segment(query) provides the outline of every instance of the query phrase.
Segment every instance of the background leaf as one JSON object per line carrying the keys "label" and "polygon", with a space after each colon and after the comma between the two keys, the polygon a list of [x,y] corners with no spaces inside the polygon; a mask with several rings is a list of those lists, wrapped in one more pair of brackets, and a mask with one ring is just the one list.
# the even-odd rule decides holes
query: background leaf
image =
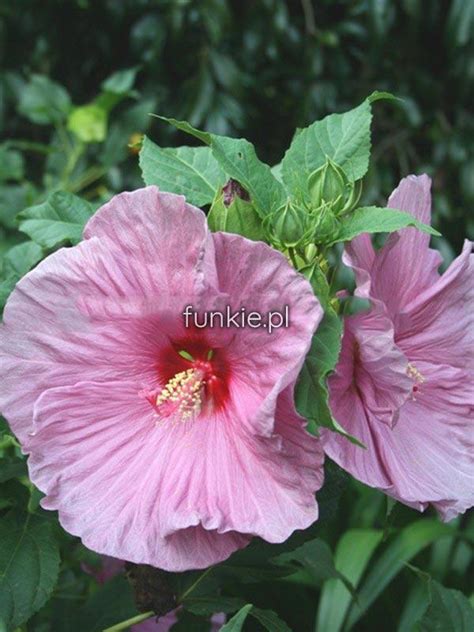
{"label": "background leaf", "polygon": [[24,622],[46,602],[53,590],[58,576],[59,564],[59,555],[58,546],[50,523],[40,517],[15,511],[8,514],[0,519],[0,617],[8,627],[15,628]]}
{"label": "background leaf", "polygon": [[76,244],[81,240],[84,226],[93,213],[92,206],[85,200],[65,191],[57,191],[50,196],[47,201],[39,205],[28,208],[20,214],[20,230],[25,233],[38,244],[46,248],[53,248],[65,242]]}

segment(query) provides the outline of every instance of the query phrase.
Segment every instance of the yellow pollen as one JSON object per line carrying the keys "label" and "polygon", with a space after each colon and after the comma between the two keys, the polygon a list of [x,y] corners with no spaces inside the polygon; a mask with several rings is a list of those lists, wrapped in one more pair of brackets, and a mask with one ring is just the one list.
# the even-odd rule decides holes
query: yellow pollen
{"label": "yellow pollen", "polygon": [[424,383],[425,382],[425,378],[423,376],[420,372],[413,364],[409,363],[407,366],[407,375],[411,378],[416,382],[420,384]]}
{"label": "yellow pollen", "polygon": [[203,388],[205,384],[202,371],[194,369],[189,369],[178,373],[172,377],[158,395],[156,399],[156,406],[163,417],[173,417],[175,420],[185,422],[194,418],[201,412]]}

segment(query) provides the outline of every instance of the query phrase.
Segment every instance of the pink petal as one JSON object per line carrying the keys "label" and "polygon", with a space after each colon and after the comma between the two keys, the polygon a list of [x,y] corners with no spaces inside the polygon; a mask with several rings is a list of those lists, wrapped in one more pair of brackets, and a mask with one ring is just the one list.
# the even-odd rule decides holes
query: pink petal
{"label": "pink petal", "polygon": [[[289,307],[289,326],[273,330],[271,334],[259,328],[230,329],[232,342],[229,346],[229,357],[232,364],[237,390],[245,393],[245,397],[238,396],[243,405],[247,406],[247,419],[254,421],[252,410],[261,405],[263,396],[268,399],[265,405],[269,409],[274,408],[277,396],[284,388],[296,380],[310,346],[312,336],[323,316],[323,311],[307,280],[288,265],[284,256],[261,242],[254,242],[236,235],[217,232],[214,236],[218,275],[218,286],[221,293],[228,297],[226,302],[235,312],[242,307],[265,315],[271,311],[284,312],[285,305]],[[262,434],[270,435],[273,430],[272,417],[261,417],[262,423],[269,424],[257,429]]]}
{"label": "pink petal", "polygon": [[[0,335],[3,386],[0,398],[0,408],[21,441],[31,427],[33,403],[46,388],[73,384],[79,379],[123,378],[133,372],[145,379],[151,350],[147,341],[152,337],[156,344],[164,337],[163,326],[157,328],[156,321],[166,319],[166,310],[172,310],[174,323],[182,305],[197,299],[204,288],[204,271],[211,286],[215,279],[209,257],[213,260],[213,248],[202,212],[185,204],[182,197],[159,194],[155,186],[118,196],[99,210],[86,227],[88,240],[73,248],[59,250],[48,257],[20,281],[6,305]],[[124,223],[116,225],[116,215]]]}
{"label": "pink petal", "polygon": [[190,425],[156,425],[150,408],[145,400],[137,395],[135,383],[79,383],[74,386],[51,389],[40,397],[35,407],[35,432],[26,445],[31,452],[29,466],[31,479],[47,495],[41,504],[48,509],[58,509],[60,520],[66,530],[81,537],[85,545],[100,553],[176,571],[205,567],[222,560],[247,543],[251,535],[258,535],[272,542],[284,541],[295,529],[308,527],[318,516],[313,492],[321,486],[323,454],[319,441],[305,432],[300,419],[294,412],[289,391],[279,401],[276,424],[279,434],[268,438],[258,438],[245,432],[237,410],[225,417],[201,419]]}
{"label": "pink petal", "polygon": [[471,377],[474,380],[474,259],[471,242],[466,241],[462,253],[441,277],[405,307],[405,313],[398,319],[397,344],[408,354],[412,362],[427,361],[450,364],[451,366],[469,369]]}
{"label": "pink petal", "polygon": [[[430,236],[410,226],[389,236],[385,245],[371,257],[371,242],[367,235],[362,235],[351,242],[346,248],[347,254],[345,260],[351,267],[355,268],[359,295],[382,301],[390,314],[394,315],[426,288],[438,279],[437,270],[442,260],[437,251],[428,249]],[[429,225],[431,221],[431,182],[427,175],[405,177],[390,197],[387,206],[410,213],[420,221]]]}

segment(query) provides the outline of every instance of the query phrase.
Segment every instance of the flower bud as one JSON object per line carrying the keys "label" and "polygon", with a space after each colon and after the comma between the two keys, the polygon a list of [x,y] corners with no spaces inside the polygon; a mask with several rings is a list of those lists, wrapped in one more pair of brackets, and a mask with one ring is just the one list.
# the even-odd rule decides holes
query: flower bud
{"label": "flower bud", "polygon": [[313,223],[307,211],[291,202],[288,201],[285,205],[269,216],[266,220],[266,228],[270,241],[279,247],[295,247],[301,245],[305,245],[311,241],[312,233],[311,224]]}
{"label": "flower bud", "polygon": [[314,213],[315,222],[314,241],[318,244],[325,244],[330,242],[337,237],[340,227],[340,223],[333,211],[330,204],[322,204]]}
{"label": "flower bud", "polygon": [[311,202],[313,209],[317,209],[326,204],[330,206],[332,211],[337,215],[350,211],[357,203],[360,197],[361,187],[361,182],[354,183],[349,181],[344,171],[335,163],[331,159],[327,158],[326,163],[311,174],[308,179],[308,186]]}

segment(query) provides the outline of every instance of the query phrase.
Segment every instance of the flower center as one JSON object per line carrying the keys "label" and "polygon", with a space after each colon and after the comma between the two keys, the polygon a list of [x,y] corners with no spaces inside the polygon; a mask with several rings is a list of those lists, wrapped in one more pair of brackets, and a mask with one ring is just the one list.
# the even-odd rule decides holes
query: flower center
{"label": "flower center", "polygon": [[158,359],[156,367],[160,386],[157,390],[142,392],[154,409],[159,422],[171,421],[171,423],[188,422],[223,409],[229,398],[229,383],[230,373],[226,354],[224,349],[213,350],[210,344],[203,338],[197,339],[193,337],[173,342],[163,350]]}
{"label": "flower center", "polygon": [[414,382],[412,389],[412,398],[415,399],[415,394],[420,391],[420,386],[425,382],[425,378],[417,368],[411,363],[409,363],[406,370],[407,374]]}
{"label": "flower center", "polygon": [[192,368],[175,374],[158,394],[154,403],[155,408],[160,419],[170,418],[174,421],[186,422],[195,419],[200,413],[202,408],[204,396],[205,375],[203,370],[199,368],[196,369]]}

